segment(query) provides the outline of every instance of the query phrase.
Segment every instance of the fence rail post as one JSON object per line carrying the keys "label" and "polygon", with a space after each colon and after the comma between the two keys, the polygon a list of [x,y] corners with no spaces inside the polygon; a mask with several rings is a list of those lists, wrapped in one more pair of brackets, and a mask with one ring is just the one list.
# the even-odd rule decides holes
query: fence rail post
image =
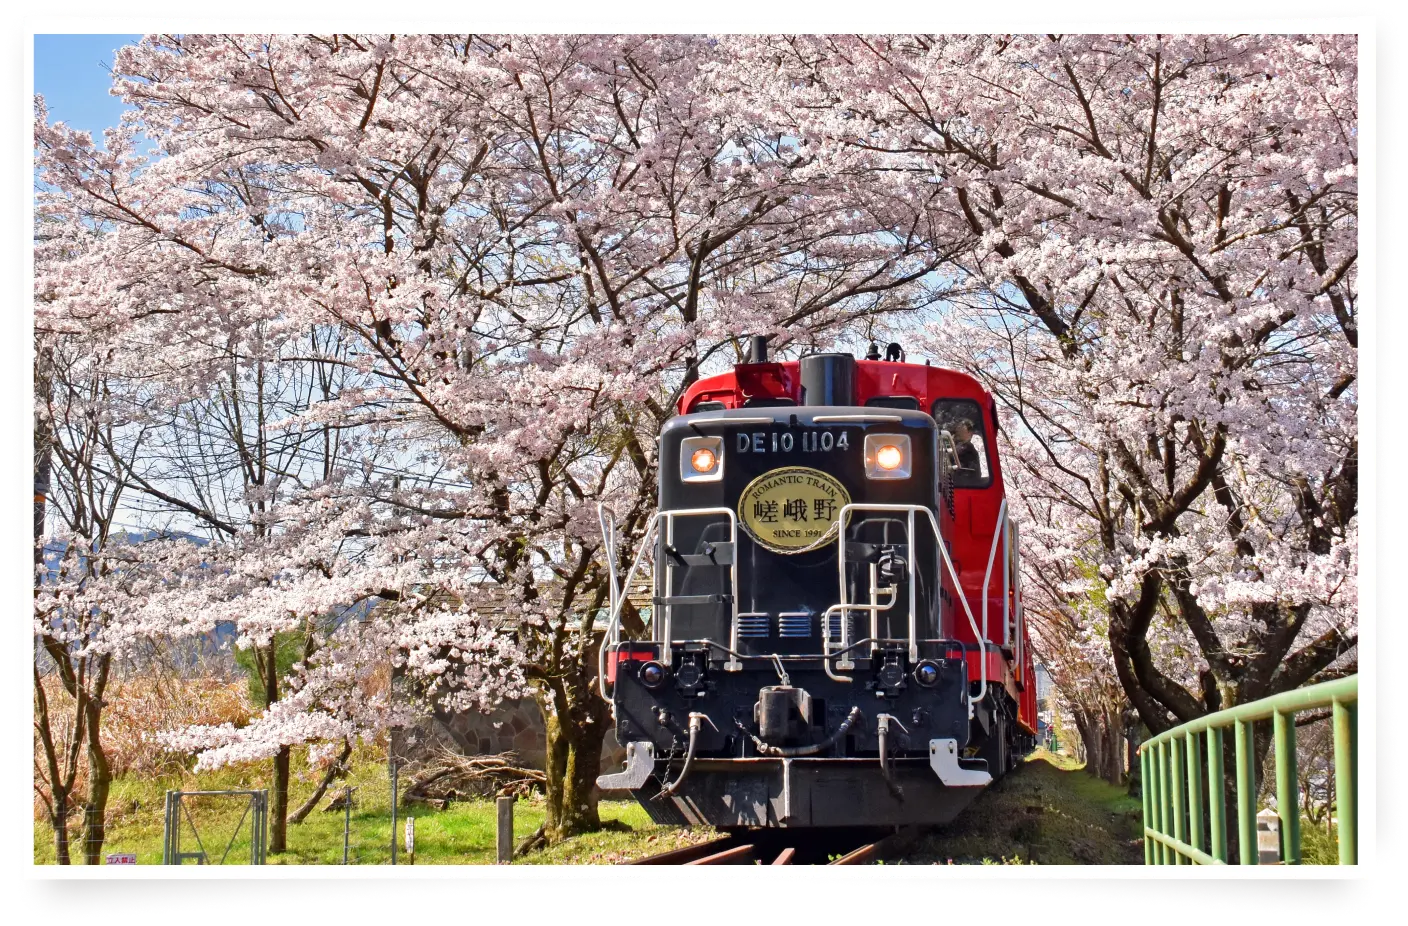
{"label": "fence rail post", "polygon": [[163,840],[163,854],[162,865],[172,865],[172,836],[173,832],[172,817],[173,791],[168,789],[165,793]]}
{"label": "fence rail post", "polygon": [[[1169,773],[1172,796],[1172,811],[1173,823],[1171,835],[1179,842],[1187,842],[1184,819],[1185,803],[1183,789],[1184,783],[1181,751],[1178,737],[1168,741],[1171,759]],[[1179,865],[1188,864],[1188,859],[1180,852],[1174,851],[1174,864]]]}
{"label": "fence rail post", "polygon": [[1208,801],[1211,845],[1211,853],[1214,858],[1223,862],[1228,861],[1227,846],[1225,769],[1225,754],[1223,744],[1222,728],[1210,727],[1207,731],[1208,751],[1209,797]]}
{"label": "fence rail post", "polygon": [[1273,733],[1275,745],[1277,812],[1280,821],[1279,832],[1281,856],[1283,864],[1299,864],[1301,860],[1300,809],[1299,805],[1295,726],[1293,714],[1278,710],[1273,714]]}
{"label": "fence rail post", "polygon": [[[1151,794],[1152,790],[1151,755],[1147,750],[1141,750],[1139,756],[1141,767],[1141,793],[1143,808],[1143,816],[1144,826],[1148,827],[1153,815],[1151,811],[1152,807]],[[1144,845],[1145,865],[1154,865],[1156,843],[1144,832]]]}
{"label": "fence rail post", "polygon": [[261,819],[260,834],[259,865],[267,864],[269,791],[265,789],[260,792]]}
{"label": "fence rail post", "polygon": [[350,818],[353,788],[349,786],[344,788],[344,819],[343,852],[342,864],[345,865],[349,864],[350,833]]}
{"label": "fence rail post", "polygon": [[1254,758],[1253,722],[1237,720],[1234,729],[1237,781],[1237,801],[1239,848],[1240,863],[1246,865],[1255,865],[1259,862],[1256,830],[1255,801],[1257,791]]}
{"label": "fence rail post", "polygon": [[1187,802],[1189,821],[1187,842],[1199,851],[1203,849],[1203,829],[1202,770],[1201,753],[1197,734],[1191,731],[1185,735],[1185,759],[1188,794]]}
{"label": "fence rail post", "polygon": [[497,846],[497,863],[502,864],[511,864],[513,854],[513,817],[515,798],[502,796],[497,798],[496,804],[497,814],[496,840]]}
{"label": "fence rail post", "polygon": [[[1163,749],[1156,745],[1151,754],[1153,774],[1151,778],[1153,809],[1153,828],[1156,832],[1164,833],[1165,829],[1163,757]],[[1155,851],[1157,863],[1161,865],[1166,864],[1167,849],[1162,842],[1156,842]]]}
{"label": "fence rail post", "polygon": [[1357,772],[1356,707],[1337,699],[1333,702],[1332,715],[1335,758],[1335,783],[1336,791],[1335,814],[1337,821],[1338,862],[1343,865],[1357,864],[1357,805],[1356,776]]}

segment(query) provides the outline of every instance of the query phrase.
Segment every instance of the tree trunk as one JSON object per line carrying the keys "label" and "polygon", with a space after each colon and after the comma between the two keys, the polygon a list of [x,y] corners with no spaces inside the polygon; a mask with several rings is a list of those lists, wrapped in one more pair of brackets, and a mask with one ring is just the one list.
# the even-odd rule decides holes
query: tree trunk
{"label": "tree trunk", "polygon": [[110,656],[96,656],[98,664],[92,695],[84,706],[87,712],[86,739],[88,770],[87,795],[84,824],[84,853],[86,865],[100,865],[105,836],[105,816],[112,777],[111,770],[100,736],[101,711],[110,665]]}
{"label": "tree trunk", "polygon": [[[273,779],[269,811],[269,838],[268,851],[275,853],[286,852],[288,796],[291,750],[285,745],[273,758]],[[277,636],[272,634],[260,667],[264,673],[265,710],[271,709],[279,697],[277,655]]]}
{"label": "tree trunk", "polygon": [[337,758],[328,769],[322,780],[308,800],[288,817],[288,821],[293,824],[300,824],[317,805],[334,779],[346,774],[346,764],[352,750],[352,739],[345,740],[343,749]]}
{"label": "tree trunk", "polygon": [[1128,732],[1127,741],[1128,745],[1127,759],[1129,771],[1128,784],[1128,792],[1131,797],[1142,797],[1142,763],[1138,754],[1138,749],[1144,738],[1144,729],[1137,719],[1137,715],[1130,709],[1125,712],[1124,718]]}
{"label": "tree trunk", "polygon": [[1103,744],[1102,757],[1104,761],[1101,776],[1108,783],[1118,786],[1124,784],[1124,766],[1123,762],[1125,750],[1123,730],[1117,716],[1107,710],[1102,713],[1102,730]]}
{"label": "tree trunk", "polygon": [[[41,580],[41,568],[44,562],[44,538],[46,533],[47,499],[50,490],[52,469],[52,429],[46,414],[51,388],[50,366],[53,352],[49,347],[36,345],[34,376],[35,392],[35,411],[33,437],[34,456],[33,537],[34,588],[37,597]],[[57,753],[51,736],[47,704],[36,662],[34,678],[37,713],[41,726],[41,735],[52,778],[50,820],[54,833],[57,864],[66,865],[71,863],[67,825],[68,794],[59,779]]]}
{"label": "tree trunk", "polygon": [[543,716],[546,732],[546,753],[545,760],[547,811],[542,833],[547,844],[553,844],[565,838],[601,829],[598,807],[599,793],[594,784],[600,770],[600,756],[606,725],[600,721],[591,723],[575,723],[570,719],[564,720],[558,713],[543,709]]}
{"label": "tree trunk", "polygon": [[51,817],[51,823],[54,833],[57,864],[64,865],[71,864],[67,818],[68,812],[67,795],[56,792],[53,796],[54,811]]}
{"label": "tree trunk", "polygon": [[89,775],[84,824],[84,851],[86,864],[97,865],[102,863],[102,852],[105,840],[105,818],[111,780],[111,776],[106,757],[100,754],[96,759],[91,748],[89,754]]}
{"label": "tree trunk", "polygon": [[1078,732],[1082,743],[1084,756],[1084,768],[1087,773],[1099,777],[1103,763],[1102,754],[1102,743],[1099,729],[1094,717],[1085,711],[1081,710],[1076,712],[1075,718]]}
{"label": "tree trunk", "polygon": [[56,858],[58,864],[65,865],[70,864],[67,825],[69,786],[61,772],[58,751],[53,738],[47,697],[36,665],[33,670],[35,705],[35,725],[44,753],[49,782],[50,799],[47,806],[51,827],[54,831]]}

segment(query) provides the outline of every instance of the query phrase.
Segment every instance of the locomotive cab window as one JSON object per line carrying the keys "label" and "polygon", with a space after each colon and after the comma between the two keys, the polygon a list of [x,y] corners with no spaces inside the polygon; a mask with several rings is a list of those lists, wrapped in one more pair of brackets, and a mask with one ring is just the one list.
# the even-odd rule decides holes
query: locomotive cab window
{"label": "locomotive cab window", "polygon": [[952,483],[955,488],[985,488],[991,484],[991,470],[988,452],[988,438],[981,409],[977,402],[965,399],[937,399],[933,405],[932,415],[941,430],[948,432],[953,437]]}

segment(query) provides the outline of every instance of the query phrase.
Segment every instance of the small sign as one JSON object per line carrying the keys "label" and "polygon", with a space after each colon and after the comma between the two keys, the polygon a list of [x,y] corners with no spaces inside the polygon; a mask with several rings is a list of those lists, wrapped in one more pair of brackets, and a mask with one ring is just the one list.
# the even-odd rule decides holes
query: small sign
{"label": "small sign", "polygon": [[838,532],[840,511],[851,499],[844,485],[827,473],[807,467],[783,467],[769,472],[753,480],[743,491],[738,506],[739,521],[746,532],[761,546],[776,553],[793,554],[827,545]]}
{"label": "small sign", "polygon": [[108,853],[106,856],[106,865],[137,865],[137,853]]}
{"label": "small sign", "polygon": [[405,825],[405,852],[413,854],[415,850],[415,830],[413,817],[407,817]]}

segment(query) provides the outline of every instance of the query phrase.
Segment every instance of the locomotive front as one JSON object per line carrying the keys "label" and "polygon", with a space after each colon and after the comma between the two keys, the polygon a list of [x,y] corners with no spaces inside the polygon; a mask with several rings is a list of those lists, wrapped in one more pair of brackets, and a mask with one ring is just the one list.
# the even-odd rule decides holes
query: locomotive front
{"label": "locomotive front", "polygon": [[719,827],[887,825],[948,822],[991,780],[983,762],[962,758],[970,731],[969,687],[962,647],[952,639],[953,566],[945,550],[948,446],[932,417],[916,410],[854,406],[854,359],[844,354],[819,354],[800,361],[802,404],[760,405],[677,416],[664,425],[659,444],[659,510],[650,537],[656,572],[647,640],[620,639],[621,591],[615,594],[603,659],[619,740],[626,748],[626,769],[597,780],[602,789],[630,789],[657,822],[706,824]]}

